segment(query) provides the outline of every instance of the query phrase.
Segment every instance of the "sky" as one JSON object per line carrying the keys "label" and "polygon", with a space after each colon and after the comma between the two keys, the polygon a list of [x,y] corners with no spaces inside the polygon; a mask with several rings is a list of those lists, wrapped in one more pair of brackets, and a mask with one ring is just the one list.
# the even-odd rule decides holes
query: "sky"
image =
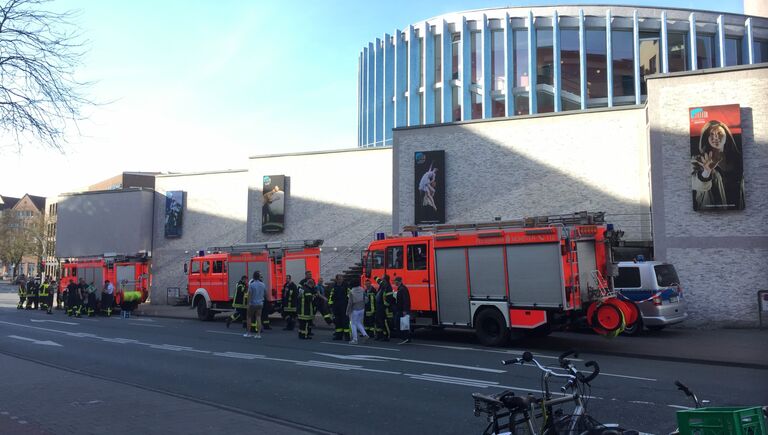
{"label": "sky", "polygon": [[[505,3],[500,1],[412,0],[363,1],[359,0],[162,0],[56,0],[46,6],[52,10],[78,10],[76,22],[88,48],[76,78],[93,83],[83,92],[98,105],[84,108],[85,117],[71,133],[63,153],[31,144],[20,151],[6,138],[0,138],[0,195],[19,197],[26,193],[43,196],[76,191],[125,171],[188,172],[248,168],[248,156],[357,147],[357,58],[363,46],[381,35],[444,13],[491,7],[588,3],[564,0]],[[635,0],[634,4],[743,13],[743,2],[734,0],[672,0],[645,2]],[[598,4],[633,4],[629,1],[601,0]]]}

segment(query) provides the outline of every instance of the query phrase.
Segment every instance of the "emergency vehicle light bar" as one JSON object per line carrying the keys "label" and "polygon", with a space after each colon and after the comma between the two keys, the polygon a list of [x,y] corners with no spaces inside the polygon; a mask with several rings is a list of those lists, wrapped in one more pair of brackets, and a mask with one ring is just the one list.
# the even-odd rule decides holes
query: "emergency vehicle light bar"
{"label": "emergency vehicle light bar", "polygon": [[437,225],[420,225],[404,226],[402,230],[406,232],[421,231],[436,233],[443,232],[467,231],[489,229],[516,228],[528,228],[541,227],[553,225],[592,225],[605,223],[604,216],[605,212],[592,212],[583,211],[567,214],[529,217],[521,219],[505,221],[497,221],[481,223],[441,224]]}
{"label": "emergency vehicle light bar", "polygon": [[323,240],[319,239],[312,240],[284,241],[247,243],[235,245],[219,247],[209,247],[207,251],[216,252],[242,253],[259,252],[266,250],[279,249],[297,249],[318,247],[323,244]]}

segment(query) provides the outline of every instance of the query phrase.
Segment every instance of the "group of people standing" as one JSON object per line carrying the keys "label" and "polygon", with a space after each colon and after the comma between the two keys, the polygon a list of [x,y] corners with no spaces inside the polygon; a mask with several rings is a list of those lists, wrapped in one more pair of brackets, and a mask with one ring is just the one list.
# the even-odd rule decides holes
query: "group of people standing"
{"label": "group of people standing", "polygon": [[38,279],[22,280],[19,285],[18,291],[19,301],[17,309],[37,310],[38,308],[47,312],[47,314],[52,314],[53,299],[56,288],[55,281],[54,283],[49,276],[43,282]]}
{"label": "group of people standing", "polygon": [[[19,301],[17,308],[22,309],[35,310],[39,309],[51,314],[54,307],[54,295],[56,296],[55,309],[64,309],[69,316],[80,317],[85,314],[90,317],[103,314],[110,317],[115,309],[116,297],[116,288],[109,280],[105,281],[102,289],[98,289],[92,281],[89,285],[82,277],[76,282],[71,278],[66,286],[60,289],[56,280],[48,277],[41,281],[39,278],[26,280],[21,282],[18,289]],[[137,291],[120,292],[119,302],[122,312],[128,315],[141,301],[141,292]]]}
{"label": "group of people standing", "polygon": [[[312,329],[315,316],[319,312],[327,323],[334,325],[333,340],[346,340],[356,345],[360,337],[388,342],[395,334],[402,339],[401,345],[411,341],[410,325],[410,293],[400,277],[396,277],[393,286],[388,275],[376,280],[378,287],[374,287],[370,279],[365,280],[365,288],[345,280],[342,275],[336,275],[332,285],[327,290],[320,279],[314,281],[311,271],[307,271],[304,278],[297,285],[288,274],[282,290],[282,317],[286,320],[285,330],[294,330],[298,321],[298,339],[311,339],[313,335]],[[233,304],[235,311],[227,320],[227,328],[234,322],[244,322],[245,337],[261,338],[261,330],[271,328],[263,323],[265,318],[268,322],[274,300],[266,289],[259,272],[254,272],[252,279],[246,283],[247,277],[243,276],[237,284]]]}
{"label": "group of people standing", "polygon": [[111,316],[114,308],[115,298],[115,287],[109,280],[105,280],[103,289],[100,292],[93,283],[87,284],[83,278],[80,278],[76,284],[71,278],[68,283],[63,292],[63,298],[67,315],[79,317],[84,313],[91,317],[102,314],[107,316]]}

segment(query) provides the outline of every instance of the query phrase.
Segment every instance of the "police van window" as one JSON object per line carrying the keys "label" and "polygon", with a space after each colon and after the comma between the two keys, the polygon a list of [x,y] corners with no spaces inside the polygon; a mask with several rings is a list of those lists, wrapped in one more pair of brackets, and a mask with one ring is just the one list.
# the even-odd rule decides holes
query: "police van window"
{"label": "police van window", "polygon": [[403,254],[403,250],[402,246],[395,246],[386,248],[386,257],[387,269],[401,269],[403,266],[403,260],[402,262]]}
{"label": "police van window", "polygon": [[619,272],[618,276],[614,278],[614,288],[637,288],[641,287],[640,271],[638,267],[619,267]]}
{"label": "police van window", "polygon": [[658,286],[664,287],[678,285],[680,282],[675,269],[673,265],[669,264],[663,264],[661,265],[655,265],[654,269],[656,276]]}
{"label": "police van window", "polygon": [[384,269],[384,251],[380,250],[377,250],[372,252],[372,269]]}
{"label": "police van window", "polygon": [[222,273],[223,271],[223,261],[219,260],[220,261],[214,261],[213,264],[213,273]]}
{"label": "police van window", "polygon": [[204,261],[202,264],[202,270],[204,274],[210,273],[209,272],[210,268],[210,264],[208,261]]}
{"label": "police van window", "polygon": [[418,245],[408,245],[408,253],[407,257],[408,263],[407,270],[426,270],[427,266],[426,244],[420,244]]}
{"label": "police van window", "polygon": [[200,273],[200,262],[198,261],[193,261],[191,265],[191,272],[189,273]]}

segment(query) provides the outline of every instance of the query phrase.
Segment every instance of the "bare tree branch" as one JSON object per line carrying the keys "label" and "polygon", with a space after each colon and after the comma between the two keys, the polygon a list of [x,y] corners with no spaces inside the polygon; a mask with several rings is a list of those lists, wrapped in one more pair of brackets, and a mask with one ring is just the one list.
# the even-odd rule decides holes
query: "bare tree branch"
{"label": "bare tree branch", "polygon": [[83,119],[82,108],[96,104],[83,94],[91,83],[75,80],[74,74],[84,55],[84,45],[73,21],[77,14],[71,11],[60,13],[42,9],[50,0],[6,0],[5,4],[0,3],[0,136],[13,137],[19,153],[26,145],[37,144],[63,152],[67,141],[66,132],[68,125],[77,129],[77,122]]}

